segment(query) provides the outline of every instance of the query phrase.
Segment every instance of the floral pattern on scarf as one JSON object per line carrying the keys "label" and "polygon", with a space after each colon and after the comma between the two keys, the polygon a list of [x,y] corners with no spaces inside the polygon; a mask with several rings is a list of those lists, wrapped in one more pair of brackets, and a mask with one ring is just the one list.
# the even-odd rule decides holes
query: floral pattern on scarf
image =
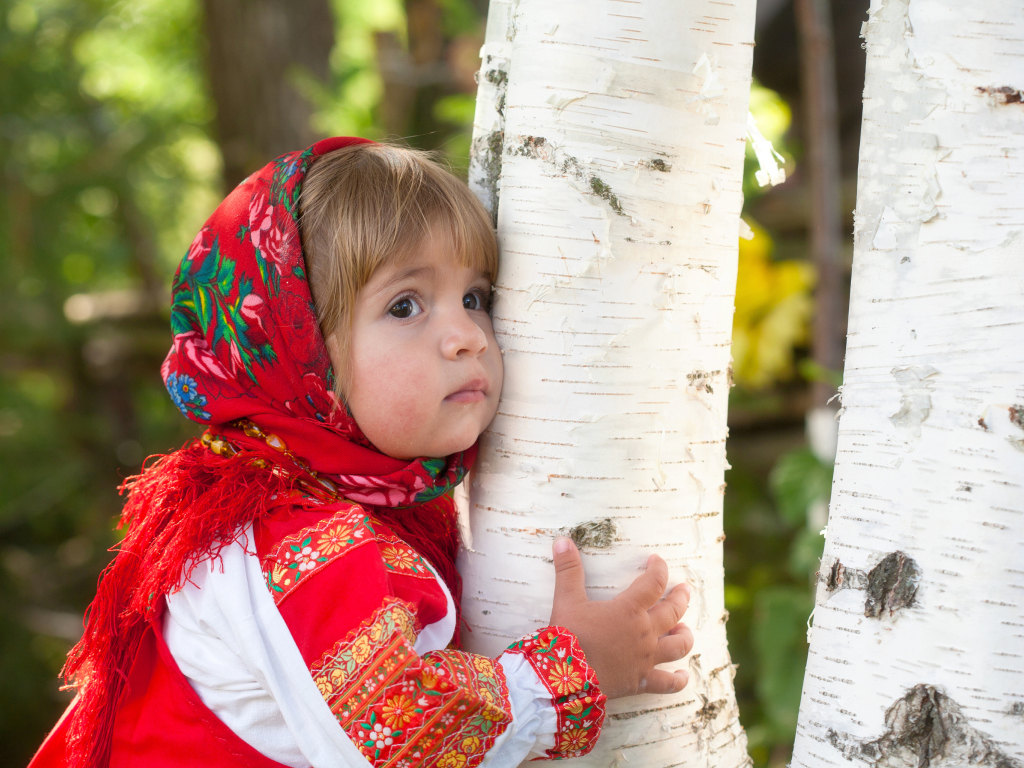
{"label": "floral pattern on scarf", "polygon": [[[461,481],[473,451],[448,457],[401,461],[377,453],[333,390],[334,378],[330,358],[317,320],[307,278],[298,225],[301,185],[312,159],[325,153],[367,140],[355,138],[335,138],[322,141],[303,151],[285,154],[246,179],[220,205],[195,238],[181,262],[172,287],[171,325],[174,343],[161,369],[171,399],[188,419],[213,426],[245,445],[245,436],[226,427],[236,419],[247,418],[278,433],[294,452],[313,462],[314,469],[332,479],[349,500],[385,507],[411,507],[440,497]],[[316,456],[329,457],[318,467]],[[301,446],[312,446],[308,456]]]}

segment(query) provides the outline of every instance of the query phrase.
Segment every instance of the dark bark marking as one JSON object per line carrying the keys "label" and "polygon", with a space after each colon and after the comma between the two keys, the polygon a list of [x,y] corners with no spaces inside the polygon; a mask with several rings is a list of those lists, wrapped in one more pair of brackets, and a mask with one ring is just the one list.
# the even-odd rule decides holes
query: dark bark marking
{"label": "dark bark marking", "polygon": [[[499,65],[491,68],[490,65],[494,57],[488,56],[484,65],[486,70],[482,76],[496,88],[495,108],[501,119],[503,124],[508,78],[507,69]],[[479,83],[479,71],[476,76]]]}
{"label": "dark bark marking", "polygon": [[868,585],[868,574],[861,569],[847,568],[836,558],[824,578],[826,589],[830,592],[835,592],[844,589],[866,589]]}
{"label": "dark bark marking", "polygon": [[530,157],[536,159],[539,157],[539,150],[546,145],[546,139],[543,137],[535,137],[531,135],[523,137],[518,146],[510,146],[507,153],[511,156],[517,156]]}
{"label": "dark bark marking", "polygon": [[826,588],[829,592],[833,592],[841,588],[845,581],[845,575],[846,569],[837,558],[832,565],[826,578]]}
{"label": "dark bark marking", "polygon": [[897,551],[887,555],[869,572],[844,566],[838,559],[834,560],[826,572],[818,575],[830,594],[846,589],[866,590],[864,615],[870,618],[882,619],[887,613],[891,619],[899,610],[914,606],[921,572],[915,561],[904,553]]}
{"label": "dark bark marking", "polygon": [[572,176],[578,180],[583,181],[587,179],[587,174],[582,167],[578,159],[572,156],[567,156],[563,162],[561,168],[562,172]]}
{"label": "dark bark marking", "polygon": [[501,173],[504,137],[504,111],[508,78],[507,66],[496,65],[491,66],[494,57],[488,55],[484,64],[484,78],[496,88],[495,108],[500,117],[499,128],[475,139],[471,151],[471,157],[475,158],[484,172],[484,184],[488,192],[489,206],[492,222],[496,228],[500,193],[500,177]]}
{"label": "dark bark marking", "polygon": [[568,530],[567,534],[581,550],[586,549],[609,549],[614,542],[617,532],[617,526],[611,518],[604,518],[583,522]]}
{"label": "dark bark marking", "polygon": [[639,161],[639,165],[655,171],[666,173],[670,172],[672,168],[671,164],[667,163],[661,158],[652,159]]}
{"label": "dark bark marking", "polygon": [[472,155],[477,158],[485,174],[485,183],[491,203],[490,214],[495,227],[497,223],[497,216],[500,188],[500,177],[502,165],[502,155],[504,132],[499,129],[478,137],[475,141],[472,150]]}
{"label": "dark bark marking", "polygon": [[[586,184],[593,193],[606,201],[615,213],[622,216],[626,215],[620,201],[607,183],[597,176],[587,172],[582,163],[575,157],[567,154],[561,162],[560,170],[565,174],[582,183]],[[554,162],[552,150],[547,147],[547,143],[545,137],[523,136],[517,145],[508,147],[506,151],[508,155],[526,157]]]}
{"label": "dark bark marking", "polygon": [[592,191],[597,195],[608,202],[613,211],[620,215],[625,215],[622,206],[617,197],[606,183],[597,176],[590,177],[590,186]]}
{"label": "dark bark marking", "polygon": [[995,87],[982,87],[980,86],[975,89],[981,94],[991,96],[995,104],[1018,104],[1024,102],[1024,91],[1009,86]]}
{"label": "dark bark marking", "polygon": [[708,727],[727,705],[727,699],[720,699],[712,701],[702,694],[698,694],[704,705],[695,713],[696,722],[703,728]]}
{"label": "dark bark marking", "polygon": [[504,69],[496,68],[487,71],[485,74],[485,79],[497,88],[501,88],[506,86],[508,78],[507,73]]}
{"label": "dark bark marking", "polygon": [[886,731],[878,740],[859,742],[848,735],[829,729],[826,735],[828,742],[849,760],[857,759],[877,768],[941,768],[945,766],[977,766],[983,768],[1024,768],[1020,762],[1002,752],[987,735],[972,726],[962,712],[959,705],[935,685],[918,684],[890,706],[885,715]]}
{"label": "dark bark marking", "polygon": [[1019,428],[1024,429],[1024,405],[1016,405],[1009,408],[1009,416],[1011,423],[1012,423]]}
{"label": "dark bark marking", "polygon": [[913,606],[918,586],[920,571],[915,561],[904,553],[897,551],[888,555],[868,573],[867,595],[865,605],[865,617],[882,618],[886,610],[891,618],[898,610]]}
{"label": "dark bark marking", "polygon": [[715,393],[710,383],[713,377],[720,375],[723,371],[719,370],[709,371],[698,370],[685,374],[689,385],[694,387],[698,392],[704,390],[711,394]]}

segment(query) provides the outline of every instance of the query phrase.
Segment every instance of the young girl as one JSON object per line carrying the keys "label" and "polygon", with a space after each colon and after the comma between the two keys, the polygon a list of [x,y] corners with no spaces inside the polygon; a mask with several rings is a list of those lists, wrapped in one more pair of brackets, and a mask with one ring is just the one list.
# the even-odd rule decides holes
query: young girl
{"label": "young girl", "polygon": [[64,674],[79,694],[31,766],[135,766],[404,766],[514,766],[531,757],[556,758],[581,755],[593,748],[602,724],[606,697],[681,690],[687,676],[652,669],[687,654],[693,637],[679,622],[690,592],[682,585],[662,599],[668,573],[657,556],[628,590],[609,602],[587,601],[579,553],[567,538],[554,541],[556,584],[551,623],[514,644],[497,660],[460,651],[456,516],[451,493],[473,461],[477,439],[497,410],[503,366],[487,311],[498,254],[488,215],[464,185],[420,154],[352,138],[334,138],[280,158],[243,182],[217,209],[191,245],[175,277],[171,321],[175,341],[161,371],[171,397],[185,416],[209,427],[200,439],[150,464],[127,485],[126,535],[88,613],[84,637],[71,653]]}

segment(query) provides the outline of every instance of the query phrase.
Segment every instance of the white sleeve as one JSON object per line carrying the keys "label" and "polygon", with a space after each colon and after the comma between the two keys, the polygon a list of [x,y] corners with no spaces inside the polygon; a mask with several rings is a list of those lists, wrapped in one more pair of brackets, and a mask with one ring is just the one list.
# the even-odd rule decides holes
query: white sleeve
{"label": "white sleeve", "polygon": [[181,590],[167,596],[168,613],[164,625],[165,638],[172,655],[203,702],[240,737],[262,753],[286,765],[319,768],[367,768],[371,765],[344,731],[318,689],[264,581],[258,558],[247,546],[252,540],[251,527],[247,527],[242,537],[222,549],[217,559],[200,563]]}
{"label": "white sleeve", "polygon": [[498,659],[506,678],[513,718],[511,722],[489,751],[479,768],[514,768],[525,760],[546,756],[546,750],[554,748],[557,725],[556,713],[550,693],[539,679],[534,669],[523,655],[505,653]]}

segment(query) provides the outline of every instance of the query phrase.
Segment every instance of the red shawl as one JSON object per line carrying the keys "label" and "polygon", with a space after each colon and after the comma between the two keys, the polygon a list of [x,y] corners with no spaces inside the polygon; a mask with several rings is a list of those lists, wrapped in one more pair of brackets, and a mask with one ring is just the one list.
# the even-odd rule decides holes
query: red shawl
{"label": "red shawl", "polygon": [[[171,318],[173,345],[161,369],[170,397],[187,418],[205,425],[241,450],[234,456],[218,456],[195,439],[169,456],[155,457],[121,489],[129,494],[120,523],[128,529],[113,561],[101,574],[97,594],[87,612],[84,636],[71,651],[62,675],[79,690],[80,701],[70,727],[68,751],[71,766],[107,768],[113,722],[142,634],[159,600],[182,585],[197,563],[236,538],[245,525],[265,514],[270,495],[291,491],[315,475],[328,478],[345,498],[364,504],[431,562],[446,581],[458,607],[460,584],[454,561],[458,544],[451,490],[461,481],[476,449],[442,459],[397,460],[376,451],[333,392],[333,371],[314,311],[297,225],[301,184],[313,158],[366,139],[341,137],[320,141],[304,151],[285,154],[245,180],[219,206],[193,241],[173,280]],[[246,418],[287,445],[288,453],[279,452],[231,423]]]}

